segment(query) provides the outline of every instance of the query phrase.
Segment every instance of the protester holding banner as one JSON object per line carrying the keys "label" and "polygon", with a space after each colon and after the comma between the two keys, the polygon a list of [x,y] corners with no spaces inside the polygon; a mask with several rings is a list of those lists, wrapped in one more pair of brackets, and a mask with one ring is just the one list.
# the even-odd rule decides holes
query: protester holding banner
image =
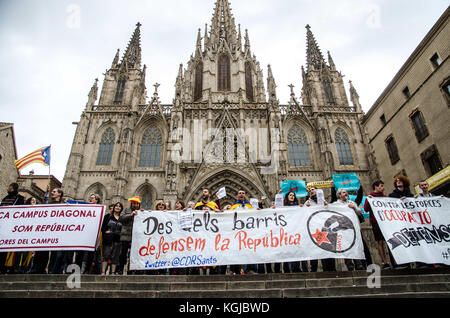
{"label": "protester holding banner", "polygon": [[[8,195],[4,197],[0,204],[0,206],[22,205],[26,202],[25,201],[24,197],[18,193],[18,189],[19,187],[17,183],[12,183],[8,186],[7,191]],[[3,274],[14,271],[13,270],[12,265],[10,266],[6,266],[5,262],[6,263],[8,256],[9,253],[2,253],[4,252],[0,253],[0,273]],[[11,267],[12,268],[7,268],[7,267]]]}
{"label": "protester holding banner", "polygon": [[[357,215],[360,222],[364,222],[364,217],[362,216],[362,212],[361,210],[356,203],[350,200],[349,199],[347,191],[344,189],[340,189],[337,191],[337,195],[338,199],[336,203],[345,205],[354,210],[356,215]],[[349,271],[358,270],[364,270],[365,268],[362,260],[357,259],[351,260],[353,259],[344,259],[345,264],[347,268]],[[363,244],[365,244],[363,237]],[[362,234],[361,232],[361,236],[362,238]]]}
{"label": "protester holding banner", "polygon": [[[169,274],[172,275],[185,275],[186,273],[186,268],[172,268],[169,270]],[[185,205],[183,201],[180,199],[178,199],[175,204],[175,210],[181,211],[181,210],[185,209]]]}
{"label": "protester holding banner", "polygon": [[116,267],[119,261],[120,251],[121,246],[120,241],[120,236],[122,229],[122,225],[119,220],[121,212],[123,211],[123,207],[122,203],[118,202],[114,205],[113,214],[109,214],[105,215],[102,225],[103,248],[102,271],[101,275],[105,275],[107,266],[109,260],[111,265],[111,269],[110,274],[115,276],[116,272]]}
{"label": "protester holding banner", "polygon": [[[63,274],[67,266],[73,262],[73,258],[74,252],[72,251],[52,251],[50,255],[50,260],[48,268],[48,272],[51,274]],[[67,202],[64,199],[64,191],[60,188],[54,188],[50,193],[50,200],[49,204],[63,204]]]}
{"label": "protester holding banner", "polygon": [[130,203],[130,207],[125,209],[120,216],[119,221],[122,225],[122,229],[120,237],[121,247],[121,251],[119,259],[119,263],[117,267],[117,274],[124,274],[124,268],[128,258],[128,253],[131,246],[132,234],[134,216],[138,214],[138,212],[141,208],[141,198],[137,196],[127,199]]}
{"label": "protester holding banner", "polygon": [[[18,273],[28,273],[31,271],[32,261],[34,258],[35,253],[31,251],[27,252],[20,252],[21,256],[19,257],[18,255],[18,262],[15,267],[17,266],[16,271]],[[37,201],[35,197],[31,197],[26,200],[25,205],[36,205]]]}
{"label": "protester holding banner", "polygon": [[[394,188],[393,192],[389,194],[389,197],[395,198],[399,198],[402,200],[408,197],[414,197],[414,196],[410,191],[410,179],[404,175],[400,175],[395,178],[394,179]],[[399,266],[402,268],[406,266],[410,268],[412,264],[406,264],[402,266]],[[399,267],[394,260],[393,265],[395,268],[399,268]],[[419,266],[426,265],[424,264],[419,264]]]}
{"label": "protester holding banner", "polygon": [[[317,189],[312,186],[308,188],[309,199],[305,202],[305,206],[309,207],[310,206],[314,206],[319,205],[317,193]],[[329,259],[323,259],[321,260],[322,266],[323,271],[336,271],[335,259],[327,258]],[[310,267],[311,272],[317,272],[318,266],[318,260],[311,260],[310,263]],[[324,205],[328,205],[327,201],[324,200],[323,203]],[[303,268],[303,263],[302,266]]]}
{"label": "protester holding banner", "polygon": [[[369,212],[369,219],[372,226],[372,230],[374,235],[375,240],[377,241],[377,245],[378,251],[382,261],[382,268],[385,269],[391,267],[389,263],[387,262],[384,251],[384,247],[383,243],[385,240],[380,229],[368,200],[366,200],[364,207],[365,211]],[[384,193],[384,183],[380,180],[376,180],[372,185],[373,190],[368,196],[368,198],[377,197],[388,197]],[[393,260],[393,257],[390,258]]]}
{"label": "protester holding banner", "polygon": [[0,206],[24,205],[25,203],[25,198],[21,195],[20,195],[18,190],[20,186],[16,183],[11,183],[8,187],[7,191],[8,195],[3,198],[0,204]]}
{"label": "protester holding banner", "polygon": [[185,208],[185,204],[182,200],[178,199],[175,204],[175,210],[183,210]]}
{"label": "protester holding banner", "polygon": [[[302,207],[303,205],[299,203],[299,201],[296,196],[296,195],[292,190],[285,195],[284,200],[284,206],[293,207]],[[296,262],[287,262],[283,263],[283,269],[284,273],[291,273],[289,272],[296,273],[301,272],[300,267],[300,262],[298,261]],[[275,266],[275,272],[277,272],[276,268],[280,266],[280,263],[276,263]]]}
{"label": "protester holding banner", "polygon": [[167,204],[162,200],[158,200],[160,201],[157,201],[155,205],[155,209],[158,211],[168,211],[167,206]]}
{"label": "protester holding banner", "polygon": [[[47,265],[49,261],[49,251],[35,251],[34,254],[30,271],[28,272],[31,274],[45,274],[46,272]],[[32,197],[31,197],[27,200],[26,204],[34,205],[38,203],[37,202],[36,198]],[[48,203],[49,191],[49,185],[47,188],[48,191],[44,194],[44,197],[43,202]]]}
{"label": "protester holding banner", "polygon": [[[368,246],[362,235],[362,240],[364,248],[365,259],[366,260],[362,262],[363,269],[367,267],[367,265],[368,265],[372,264],[372,260],[369,247]],[[355,203],[357,207],[359,207],[364,206],[363,201],[364,197],[362,184],[359,188],[357,194],[353,202]],[[336,202],[339,200],[338,198],[336,189],[333,183],[333,187],[331,189],[331,203]],[[360,221],[362,224],[365,220],[363,215],[358,215],[358,217]],[[350,197],[347,191],[347,199],[348,201]]]}
{"label": "protester holding banner", "polygon": [[[7,257],[10,258],[13,266],[13,272],[17,274],[24,274],[29,272],[29,266],[30,268],[32,258],[34,253],[30,251],[19,251],[15,252],[11,252],[7,254],[11,257]],[[25,205],[35,205],[37,201],[35,197],[30,197],[25,201]]]}
{"label": "protester holding banner", "polygon": [[[90,270],[91,266],[95,265],[94,263],[93,265],[95,255],[95,251],[77,251],[76,254],[75,262],[81,269],[81,273],[84,274],[88,273]],[[96,204],[100,205],[101,203],[101,199],[99,195],[94,193],[89,196],[88,204]]]}
{"label": "protester holding banner", "polygon": [[[196,203],[193,208],[194,210],[211,211],[219,212],[221,211],[220,206],[220,202],[216,195],[216,201],[212,201],[211,198],[211,194],[209,190],[210,189],[203,189],[202,192],[202,197],[201,201]],[[189,269],[189,274],[192,275],[199,275],[200,273],[200,267],[192,267],[190,268]],[[185,210],[187,209],[186,207]]]}
{"label": "protester holding banner", "polygon": [[[357,192],[356,199],[355,197],[354,202],[358,205],[356,206],[360,206],[362,202],[364,196],[363,192],[363,188],[361,185]],[[343,188],[340,188],[336,189],[334,185],[331,188],[331,203],[338,201],[337,190],[342,189]],[[348,195],[348,192],[347,193]]]}
{"label": "protester holding banner", "polygon": [[[236,201],[232,204],[231,209],[232,210],[238,211],[249,210],[253,210],[253,206],[250,204],[246,198],[246,192],[243,190],[238,190]],[[233,274],[243,274],[245,273],[245,269],[247,269],[248,273],[253,274],[257,273],[258,269],[256,264],[252,264],[250,265],[230,265],[230,269]]]}
{"label": "protester holding banner", "polygon": [[409,186],[410,188],[410,181],[408,177],[401,175],[400,175],[395,178],[394,179],[394,188],[393,192],[389,194],[389,197],[403,199],[407,197],[413,197],[413,195],[410,191]]}
{"label": "protester holding banner", "polygon": [[207,189],[203,189],[202,194],[202,199],[201,201],[196,203],[194,207],[195,210],[203,210],[219,212],[221,211],[220,206],[220,200],[216,197],[216,201],[212,201],[210,191]]}
{"label": "protester holding banner", "polygon": [[[419,187],[420,191],[419,194],[414,195],[414,198],[423,197],[429,197],[436,196],[438,195],[431,193],[433,192],[429,192],[429,183],[425,180],[421,180],[419,183]],[[441,194],[440,197],[444,197],[445,196]]]}

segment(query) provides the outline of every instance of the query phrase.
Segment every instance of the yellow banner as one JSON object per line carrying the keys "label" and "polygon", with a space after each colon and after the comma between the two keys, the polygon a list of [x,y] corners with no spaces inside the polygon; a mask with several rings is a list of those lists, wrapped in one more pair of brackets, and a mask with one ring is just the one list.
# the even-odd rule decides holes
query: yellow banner
{"label": "yellow banner", "polygon": [[[449,180],[450,180],[450,166],[447,166],[446,168],[440,171],[426,180],[429,185],[429,189],[430,191],[435,188]],[[419,188],[418,184],[415,188],[416,193],[418,194],[419,192]]]}
{"label": "yellow banner", "polygon": [[331,180],[327,181],[316,181],[307,183],[307,188],[314,186],[316,188],[331,188],[333,184],[333,181]]}

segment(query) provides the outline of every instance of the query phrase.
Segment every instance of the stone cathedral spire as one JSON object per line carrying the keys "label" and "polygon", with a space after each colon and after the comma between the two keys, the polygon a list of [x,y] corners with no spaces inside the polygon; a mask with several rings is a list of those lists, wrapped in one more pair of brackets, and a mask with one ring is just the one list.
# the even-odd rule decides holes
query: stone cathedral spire
{"label": "stone cathedral spire", "polygon": [[309,25],[306,26],[307,32],[307,71],[314,70],[319,70],[326,66],[325,60],[317,43]]}
{"label": "stone cathedral spire", "polygon": [[237,41],[237,35],[235,21],[233,16],[231,13],[231,8],[228,0],[217,0],[213,15],[212,22],[211,21],[210,40],[211,38],[210,44],[216,47],[218,47],[221,41],[225,40],[230,47],[236,45]]}
{"label": "stone cathedral spire", "polygon": [[328,65],[323,55],[309,25],[306,26],[307,31],[306,36],[307,47],[306,54],[306,70],[302,66],[302,77],[303,81],[302,98],[304,103],[312,106],[314,111],[318,111],[320,106],[349,106],[349,104],[345,90],[342,74],[338,71],[329,51],[328,52]]}
{"label": "stone cathedral spire", "polygon": [[126,105],[135,110],[138,104],[145,104],[146,94],[145,82],[146,76],[146,65],[142,67],[141,58],[142,53],[141,46],[141,34],[140,30],[141,24],[138,22],[119,64],[120,54],[120,49],[117,50],[110,69],[106,71],[100,98],[99,105]]}
{"label": "stone cathedral spire", "polygon": [[177,80],[177,91],[183,102],[221,102],[226,101],[235,103],[250,102],[266,102],[266,94],[264,86],[263,74],[259,63],[250,48],[250,40],[247,28],[243,37],[240,24],[237,29],[235,20],[231,12],[229,0],[216,0],[208,36],[208,26],[205,24],[204,36],[202,40],[202,31],[198,28],[195,50],[187,64],[184,74],[183,82]]}
{"label": "stone cathedral spire", "polygon": [[128,68],[132,68],[139,69],[141,68],[141,36],[140,29],[141,23],[138,22],[136,25],[136,28],[129,43],[124,55],[122,59],[122,63],[126,62]]}

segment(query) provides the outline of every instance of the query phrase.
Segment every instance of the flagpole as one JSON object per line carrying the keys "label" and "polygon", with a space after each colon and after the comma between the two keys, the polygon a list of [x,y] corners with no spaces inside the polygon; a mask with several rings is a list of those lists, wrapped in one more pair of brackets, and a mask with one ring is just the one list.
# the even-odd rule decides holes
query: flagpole
{"label": "flagpole", "polygon": [[50,175],[51,165],[51,143],[50,145],[49,156],[50,158],[48,166],[49,170],[48,177],[48,187],[50,193],[51,188],[50,190],[51,184],[50,185],[51,181]]}

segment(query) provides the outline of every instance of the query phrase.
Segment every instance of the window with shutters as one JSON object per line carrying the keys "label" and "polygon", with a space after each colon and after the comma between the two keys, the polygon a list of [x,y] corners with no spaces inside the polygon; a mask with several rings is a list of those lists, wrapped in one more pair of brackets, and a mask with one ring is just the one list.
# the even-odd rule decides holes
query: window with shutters
{"label": "window with shutters", "polygon": [[417,140],[420,142],[428,136],[428,130],[425,124],[424,118],[422,113],[418,110],[411,115],[410,116],[411,121],[414,129]]}
{"label": "window with shutters", "polygon": [[400,160],[397,146],[393,136],[389,136],[386,140],[385,143],[391,162],[392,166],[393,165]]}
{"label": "window with shutters", "polygon": [[433,145],[430,147],[422,153],[421,154],[421,158],[426,171],[429,177],[433,176],[435,174],[444,168],[437,149],[435,145]]}

